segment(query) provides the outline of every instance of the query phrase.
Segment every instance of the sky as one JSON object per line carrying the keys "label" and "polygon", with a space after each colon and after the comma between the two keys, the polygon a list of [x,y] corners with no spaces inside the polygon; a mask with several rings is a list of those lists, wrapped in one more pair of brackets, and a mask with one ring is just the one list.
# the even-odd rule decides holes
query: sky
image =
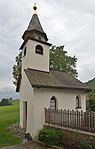
{"label": "sky", "polygon": [[43,28],[47,35],[49,39],[50,40],[48,41],[54,45],[65,45],[65,50],[69,53],[67,54],[73,56],[75,55],[78,59],[77,63],[78,79],[79,79],[83,82],[85,82],[94,78],[95,76],[95,0],[59,0],[61,1],[55,0],[4,0],[0,0],[0,98],[4,96],[4,95],[9,96],[14,96],[12,95],[15,91],[15,86],[13,85],[12,68],[15,63],[15,58],[18,54],[19,52],[19,48],[21,45],[23,41],[21,38],[25,30],[26,30],[30,20],[33,14],[33,9],[32,9],[34,2],[36,2],[38,7],[37,12],[38,15]]}

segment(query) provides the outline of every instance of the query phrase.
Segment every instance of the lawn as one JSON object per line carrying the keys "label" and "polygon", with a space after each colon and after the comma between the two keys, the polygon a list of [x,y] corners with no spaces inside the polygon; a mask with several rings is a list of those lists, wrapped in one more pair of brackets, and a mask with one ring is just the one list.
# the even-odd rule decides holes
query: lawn
{"label": "lawn", "polygon": [[12,100],[11,103],[12,101],[12,105],[10,106],[0,106],[0,147],[4,146],[15,145],[13,144],[18,144],[23,140],[20,138],[15,136],[10,132],[8,131],[8,127],[13,124],[19,122],[19,100]]}

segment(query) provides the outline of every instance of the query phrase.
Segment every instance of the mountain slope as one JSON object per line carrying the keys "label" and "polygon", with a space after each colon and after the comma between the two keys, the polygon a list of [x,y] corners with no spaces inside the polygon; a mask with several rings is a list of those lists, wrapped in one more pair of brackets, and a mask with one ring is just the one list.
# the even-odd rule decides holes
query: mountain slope
{"label": "mountain slope", "polygon": [[95,78],[91,79],[93,80],[89,80],[88,82],[85,83],[93,90],[95,90]]}

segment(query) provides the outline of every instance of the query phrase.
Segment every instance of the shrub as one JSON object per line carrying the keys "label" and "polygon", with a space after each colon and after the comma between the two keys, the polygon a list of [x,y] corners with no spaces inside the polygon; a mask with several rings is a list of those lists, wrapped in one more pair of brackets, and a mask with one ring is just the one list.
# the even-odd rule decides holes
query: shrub
{"label": "shrub", "polygon": [[81,141],[80,144],[80,149],[92,149],[92,145],[86,141]]}
{"label": "shrub", "polygon": [[0,106],[5,106],[12,105],[12,103],[7,99],[2,99],[1,103],[0,101]]}
{"label": "shrub", "polygon": [[61,142],[62,133],[61,130],[53,128],[43,128],[43,129],[39,131],[38,135],[38,139],[47,145],[51,145],[49,146],[55,145],[59,145]]}

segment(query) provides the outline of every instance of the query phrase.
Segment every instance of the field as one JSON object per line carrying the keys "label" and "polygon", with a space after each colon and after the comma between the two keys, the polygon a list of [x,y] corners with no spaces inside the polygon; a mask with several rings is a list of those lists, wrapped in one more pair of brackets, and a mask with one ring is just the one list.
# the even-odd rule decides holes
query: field
{"label": "field", "polygon": [[5,146],[13,145],[15,144],[19,144],[22,140],[22,139],[13,135],[13,134],[8,131],[8,127],[13,124],[17,122],[19,122],[19,100],[12,100],[11,103],[12,101],[12,105],[10,106],[0,106],[0,147]]}

